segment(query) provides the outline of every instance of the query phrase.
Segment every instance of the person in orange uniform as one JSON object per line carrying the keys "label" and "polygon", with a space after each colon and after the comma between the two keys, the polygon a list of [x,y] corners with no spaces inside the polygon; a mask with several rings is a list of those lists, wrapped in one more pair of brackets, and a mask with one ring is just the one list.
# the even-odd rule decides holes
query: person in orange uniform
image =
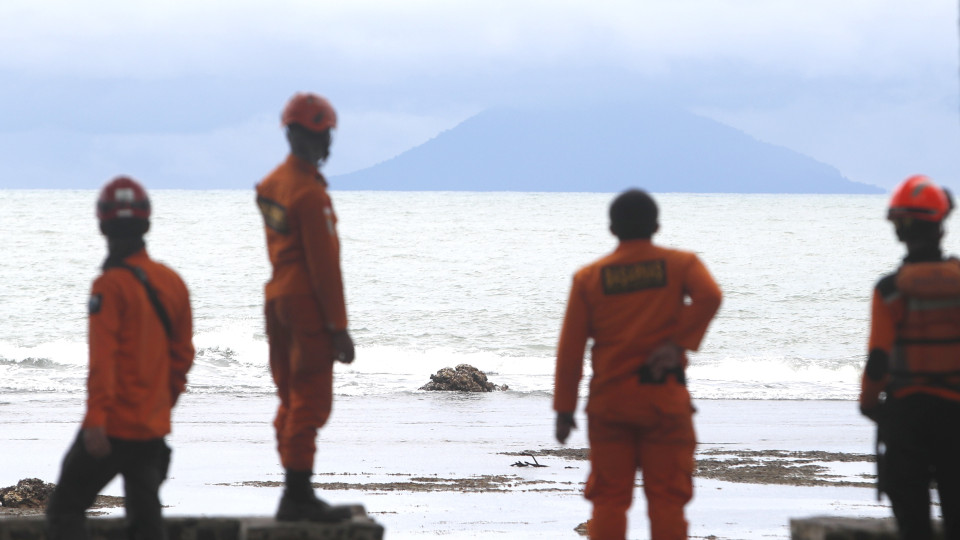
{"label": "person in orange uniform", "polygon": [[933,538],[930,516],[930,484],[935,481],[938,489],[946,536],[950,540],[960,539],[960,260],[944,257],[941,250],[943,222],[954,207],[949,193],[924,176],[916,175],[905,180],[893,193],[887,217],[893,222],[898,239],[906,245],[907,253],[899,270],[880,279],[873,292],[868,358],[862,378],[862,389],[859,401],[861,412],[878,423],[878,488],[889,495],[901,539],[924,540]]}
{"label": "person in orange uniform", "polygon": [[285,470],[285,487],[276,516],[279,521],[304,520],[334,522],[349,518],[347,507],[331,506],[315,496],[311,484],[317,431],[325,424],[332,410],[333,361],[349,363],[355,359],[354,344],[348,332],[335,216],[325,179],[318,169],[329,156],[333,130],[337,121],[336,113],[326,98],[310,93],[298,93],[291,98],[281,116],[291,151],[286,160],[257,185],[257,203],[264,220],[268,252],[274,273],[265,288],[266,328],[270,351],[270,365],[280,401],[274,423],[281,463]]}
{"label": "person in orange uniform", "polygon": [[652,197],[642,190],[628,190],[617,197],[610,206],[610,230],[620,241],[614,252],[575,272],[557,351],[554,403],[557,441],[564,443],[575,425],[574,418],[586,344],[592,338],[592,377],[587,408],[591,469],[584,496],[594,504],[588,532],[593,540],[624,540],[627,529],[627,511],[631,505],[636,469],[641,469],[653,540],[687,539],[684,505],[692,498],[695,440],[692,403],[685,385],[686,350],[697,350],[721,302],[721,291],[696,254],[653,245],[650,238],[658,229],[658,208]]}
{"label": "person in orange uniform", "polygon": [[119,473],[124,477],[125,503],[131,539],[166,539],[158,491],[169,467],[170,451],[163,438],[171,431],[171,410],[186,387],[186,376],[194,360],[192,313],[187,287],[175,271],[149,257],[142,237],[149,229],[151,209],[146,190],[134,180],[121,176],[108,183],[100,193],[96,209],[101,231],[107,238],[108,252],[101,275],[94,281],[89,302],[89,366],[87,407],[79,435],[65,456],[59,480],[46,508],[50,539],[85,539],[84,511],[92,506],[99,491]]}

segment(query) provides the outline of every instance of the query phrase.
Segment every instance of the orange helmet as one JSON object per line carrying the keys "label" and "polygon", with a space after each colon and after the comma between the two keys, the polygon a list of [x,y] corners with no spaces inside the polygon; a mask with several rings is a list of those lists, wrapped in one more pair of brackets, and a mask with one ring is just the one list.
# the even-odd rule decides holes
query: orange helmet
{"label": "orange helmet", "polygon": [[102,222],[110,221],[121,218],[130,218],[149,219],[151,212],[150,201],[144,188],[136,181],[126,176],[118,176],[105,185],[100,192],[97,204],[97,218]]}
{"label": "orange helmet", "polygon": [[289,101],[283,111],[281,119],[284,126],[295,124],[300,125],[311,131],[320,132],[336,127],[337,121],[336,113],[330,103],[324,97],[311,93],[296,93]]}
{"label": "orange helmet", "polygon": [[939,187],[929,178],[923,175],[915,175],[908,178],[894,191],[889,205],[888,220],[896,220],[908,218],[932,222],[940,222],[945,219],[953,208],[952,199],[948,191]]}

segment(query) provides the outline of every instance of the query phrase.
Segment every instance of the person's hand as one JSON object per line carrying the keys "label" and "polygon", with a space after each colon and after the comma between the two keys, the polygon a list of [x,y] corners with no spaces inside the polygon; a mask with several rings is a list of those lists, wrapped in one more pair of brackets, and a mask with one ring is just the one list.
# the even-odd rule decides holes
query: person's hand
{"label": "person's hand", "polygon": [[878,396],[862,396],[859,407],[861,414],[865,416],[876,423],[880,423],[886,407],[885,400]]}
{"label": "person's hand", "polygon": [[860,405],[860,413],[864,416],[877,423],[879,419],[879,406],[867,407]]}
{"label": "person's hand", "polygon": [[558,412],[556,418],[555,437],[559,443],[564,444],[569,436],[572,429],[577,427],[572,413],[564,413]]}
{"label": "person's hand", "polygon": [[348,364],[352,363],[355,358],[355,349],[354,344],[347,330],[343,330],[332,334],[333,356],[333,360],[343,363]]}
{"label": "person's hand", "polygon": [[93,457],[97,459],[103,458],[109,455],[112,450],[109,439],[107,437],[104,425],[99,427],[83,428],[83,440],[86,451]]}
{"label": "person's hand", "polygon": [[668,341],[655,348],[648,356],[645,362],[654,380],[662,380],[666,371],[677,368],[681,366],[683,349],[677,345]]}

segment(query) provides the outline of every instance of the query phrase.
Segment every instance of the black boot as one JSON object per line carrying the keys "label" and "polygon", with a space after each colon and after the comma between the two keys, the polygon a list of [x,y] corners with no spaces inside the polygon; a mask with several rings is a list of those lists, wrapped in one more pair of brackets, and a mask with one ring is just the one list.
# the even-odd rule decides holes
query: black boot
{"label": "black boot", "polygon": [[352,517],[352,509],[347,506],[332,506],[315,496],[310,480],[311,471],[296,471],[286,470],[286,476],[285,487],[276,516],[276,521],[310,521],[332,523],[348,520]]}

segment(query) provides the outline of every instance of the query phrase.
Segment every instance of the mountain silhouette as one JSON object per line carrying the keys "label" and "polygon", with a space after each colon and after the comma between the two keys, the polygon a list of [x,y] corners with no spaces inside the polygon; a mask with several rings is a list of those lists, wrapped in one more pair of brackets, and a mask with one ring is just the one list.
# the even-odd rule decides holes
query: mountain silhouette
{"label": "mountain silhouette", "polygon": [[418,146],[371,167],[335,177],[337,189],[381,190],[519,191],[548,192],[617,192],[634,185],[652,192],[723,193],[883,193],[881,188],[848,180],[835,168],[783,147],[758,141],[745,133],[721,123],[671,106],[605,106],[572,108],[502,108],[486,110]]}

